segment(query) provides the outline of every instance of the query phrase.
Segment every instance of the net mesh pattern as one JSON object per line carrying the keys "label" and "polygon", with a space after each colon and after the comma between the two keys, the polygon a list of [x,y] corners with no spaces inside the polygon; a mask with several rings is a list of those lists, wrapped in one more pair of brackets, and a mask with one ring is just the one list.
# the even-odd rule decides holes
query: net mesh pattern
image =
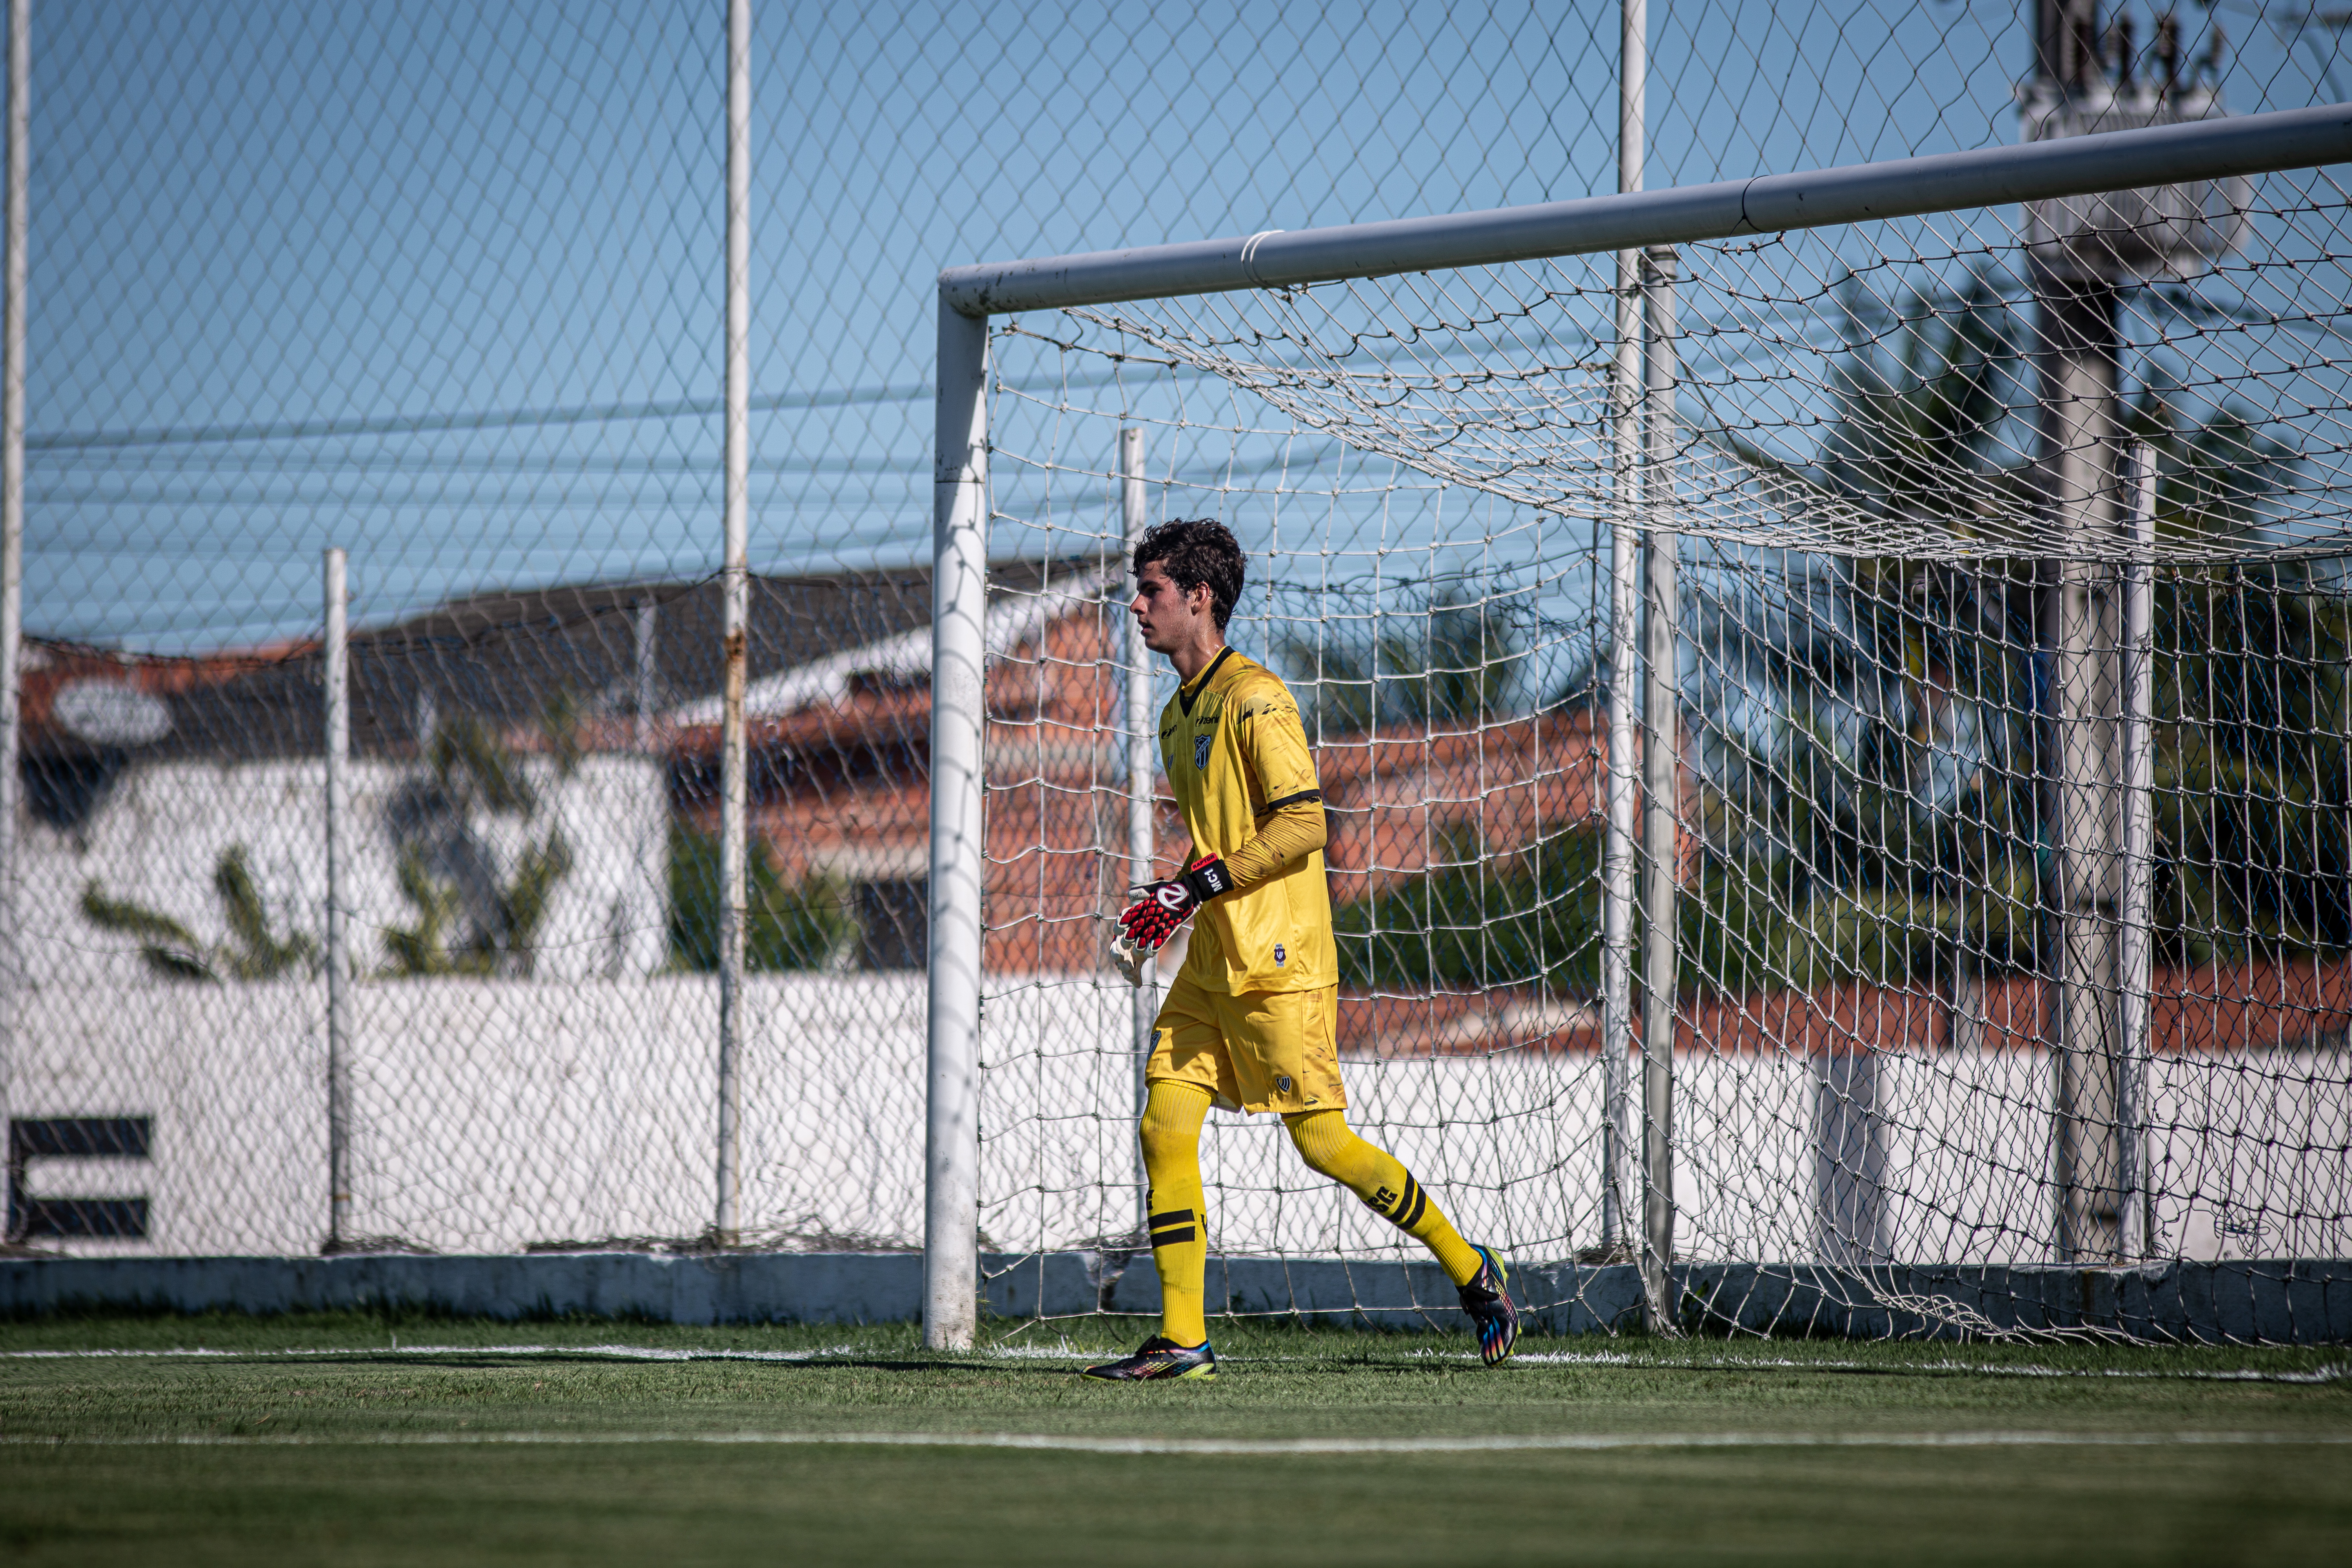
{"label": "net mesh pattern", "polygon": [[[2112,316],[2119,373],[2135,393],[2127,429],[2177,445],[2190,433],[2248,447],[2179,453],[2158,532],[2162,554],[2178,560],[2343,552],[2344,400],[2331,346],[2344,310],[2345,191],[2328,173],[2269,177],[2261,195],[2222,209],[2206,186],[2201,223],[2245,245],[2192,279],[2162,279],[2117,292],[2085,270],[2121,274],[2166,220],[2084,230],[2062,256],[2032,242],[2016,209],[1684,247],[1673,489],[1677,531],[1730,543],[1822,553],[1955,558],[2057,553],[2111,560],[2126,551],[2114,531],[2062,538],[2037,500],[2041,411],[2034,378],[2034,281]],[[1254,392],[1304,429],[1398,461],[1441,481],[1565,517],[1606,520],[1618,507],[1611,437],[1614,259],[1604,256],[1081,309],[1069,315]]]}
{"label": "net mesh pattern", "polygon": [[[2342,192],[2310,174],[2238,189],[2221,257],[2153,280],[2122,266],[2145,236],[2098,232],[2057,259],[2013,211],[1683,248],[1675,387],[1633,407],[1671,438],[1649,454],[1616,446],[1614,258],[1607,257],[1079,309],[1013,320],[996,332],[992,458],[999,537],[1102,571],[1118,562],[1117,429],[1139,426],[1152,453],[1150,516],[1216,515],[1248,541],[1253,577],[1230,636],[1290,680],[1314,731],[1328,806],[1352,1121],[1395,1150],[1468,1234],[1528,1259],[1613,1263],[1638,1250],[1638,1058],[1621,1064],[1602,1034],[1602,877],[1610,691],[1627,680],[1606,631],[1613,531],[1675,536],[1672,746],[1677,758],[1672,1131],[1676,1262],[1760,1266],[1725,1289],[1807,1289],[1891,1321],[1999,1332],[1973,1304],[1916,1287],[1919,1268],[2340,1254],[2351,1218],[2352,1083],[2345,1050],[2352,937],[2352,607],[2342,510]],[[992,991],[991,1232],[1038,1247],[1120,1245],[1128,1194],[1108,1174],[1074,1182],[1093,1122],[1055,1110],[1057,1073],[1105,1072],[1115,1057],[1061,1050],[1066,1005],[1118,1037],[1117,981],[1042,979]],[[1213,1245],[1232,1252],[1412,1258],[1419,1249],[1297,1164],[1269,1118],[1213,1141]],[[2147,842],[2124,839],[2128,666],[2147,680]],[[1027,826],[1120,784],[1039,773],[992,791]],[[1118,905],[1117,879],[1072,889],[1070,943]],[[2149,581],[2150,643],[2135,654],[2121,622],[2129,572]],[[2142,920],[2120,902],[2127,855],[2151,879]],[[1691,1300],[1693,1323],[1741,1321],[1743,1302]],[[1162,801],[1161,875],[1190,854]],[[1541,1287],[1572,1301],[1598,1278],[1568,1267]],[[1051,717],[996,710],[1008,746]]]}
{"label": "net mesh pattern", "polygon": [[[1318,756],[1345,973],[1339,1020],[1354,1123],[1391,1146],[1467,1230],[1538,1257],[1565,1257],[1597,1226],[1598,1173],[1580,1129],[1598,1124],[1598,1069],[1591,1057],[1479,1048],[1576,1006],[1549,999],[1528,964],[1592,968],[1591,933],[1547,900],[1590,879],[1589,853],[1572,827],[1591,796],[1592,739],[1558,695],[1591,682],[1591,531],[1454,488],[1276,419],[1232,385],[1128,357],[1093,387],[1101,357],[1011,331],[1003,336],[991,418],[995,540],[1059,562],[1091,601],[1073,620],[1066,694],[1057,702],[1026,666],[992,688],[983,1230],[1020,1250],[1132,1245],[1134,1057],[1129,986],[1101,962],[1107,919],[1125,901],[1127,831],[1125,581],[1116,431],[1143,430],[1150,516],[1219,516],[1264,542],[1229,633],[1235,646],[1291,679]],[[1299,1163],[1276,1121],[1218,1115],[1204,1149],[1213,1247],[1233,1254],[1402,1258],[1388,1226]],[[1185,833],[1161,784],[1155,804],[1156,875],[1182,864]],[[1413,908],[1413,890],[1433,882],[1475,900],[1458,911]],[[1510,921],[1529,917],[1544,927],[1536,950],[1506,957]],[[1147,668],[1154,721],[1174,677]]]}

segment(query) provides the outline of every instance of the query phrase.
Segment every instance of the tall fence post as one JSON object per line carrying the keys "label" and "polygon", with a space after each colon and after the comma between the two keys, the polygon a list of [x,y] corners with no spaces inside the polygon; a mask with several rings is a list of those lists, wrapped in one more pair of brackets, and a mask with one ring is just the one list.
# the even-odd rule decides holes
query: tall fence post
{"label": "tall fence post", "polygon": [[739,1243],[741,1232],[740,1152],[747,906],[748,802],[744,702],[748,670],[748,500],[750,84],[751,0],[730,0],[729,16],[724,458],[723,673],[720,880],[720,1011],[719,1047],[715,1239],[723,1247]]}
{"label": "tall fence post", "polygon": [[979,1134],[979,1054],[982,994],[985,704],[984,678],[988,489],[986,379],[987,321],[960,315],[942,299],[939,306],[930,762],[924,1343],[929,1349],[969,1350],[976,1332]]}
{"label": "tall fence post", "polygon": [[2151,1009],[2153,840],[2153,594],[2157,474],[2152,447],[2141,441],[2131,447],[2130,548],[2124,564],[2122,847],[2123,858],[2116,980],[2119,1042],[2116,1092],[2119,1262],[2152,1254],[2154,1246],[2147,1077]]}
{"label": "tall fence post", "polygon": [[325,620],[323,656],[325,784],[327,1047],[330,1220],[325,1253],[341,1252],[354,1242],[350,1150],[352,1096],[350,963],[348,940],[348,786],[349,712],[347,559],[342,548],[330,548],[324,552],[323,586]]}
{"label": "tall fence post", "polygon": [[657,605],[648,597],[635,605],[633,616],[634,710],[633,744],[640,753],[650,754],[654,748],[654,711],[657,698]]}
{"label": "tall fence post", "polygon": [[1673,1039],[1677,983],[1678,918],[1675,908],[1680,778],[1677,538],[1673,527],[1676,361],[1675,329],[1676,256],[1670,247],[1654,247],[1645,254],[1644,504],[1647,545],[1642,919],[1643,923],[1643,1221],[1641,1262],[1646,1325],[1654,1334],[1679,1333],[1671,1275],[1675,1223],[1673,1194]]}
{"label": "tall fence post", "polygon": [[0,319],[0,1124],[5,1124],[10,1100],[24,965],[17,852],[21,804],[20,740],[26,289],[27,274],[30,0],[10,0],[5,292]]}
{"label": "tall fence post", "polygon": [[[1125,700],[1128,873],[1130,887],[1151,881],[1153,870],[1154,743],[1150,658],[1138,620],[1124,608],[1125,562],[1111,592],[1125,626]],[[1140,427],[1125,427],[1119,431],[1123,535],[1129,562],[1147,525],[1147,504],[1145,433]],[[1148,1092],[1145,1078],[1159,1002],[1155,969],[1148,963],[1131,997],[1130,1041],[1134,1055],[1133,1089],[1135,1110],[1139,1121]],[[1135,1150],[1139,1232],[1148,1231],[1149,1192],[1139,1142]]]}
{"label": "tall fence post", "polygon": [[[1641,253],[1628,248],[1616,253],[1615,351],[1612,384],[1612,459],[1615,465],[1609,606],[1606,819],[1602,875],[1602,1118],[1601,1258],[1614,1262],[1630,1250],[1624,1201],[1629,1074],[1633,1036],[1632,1011],[1633,908],[1636,873],[1634,841],[1637,804],[1636,672],[1639,668],[1638,518],[1643,377]],[[1646,0],[1623,0],[1621,14],[1619,188],[1621,194],[1641,189],[1645,151]]]}

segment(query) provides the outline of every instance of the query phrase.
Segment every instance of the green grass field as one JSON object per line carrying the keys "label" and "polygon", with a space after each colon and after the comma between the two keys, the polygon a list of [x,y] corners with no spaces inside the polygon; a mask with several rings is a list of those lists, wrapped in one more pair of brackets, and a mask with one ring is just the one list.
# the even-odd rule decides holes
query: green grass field
{"label": "green grass field", "polygon": [[400,1321],[353,1315],[270,1319],[94,1317],[0,1324],[0,1559],[12,1563],[719,1562],[1472,1563],[1539,1562],[2343,1563],[2352,1558],[2352,1352],[1530,1339],[1514,1367],[1482,1370],[1462,1337],[1220,1325],[1226,1373],[1214,1384],[1117,1387],[1076,1379],[1080,1352],[1129,1347],[1146,1329],[1125,1321],[995,1329],[988,1353],[927,1356],[908,1327],[698,1330],[644,1324]]}

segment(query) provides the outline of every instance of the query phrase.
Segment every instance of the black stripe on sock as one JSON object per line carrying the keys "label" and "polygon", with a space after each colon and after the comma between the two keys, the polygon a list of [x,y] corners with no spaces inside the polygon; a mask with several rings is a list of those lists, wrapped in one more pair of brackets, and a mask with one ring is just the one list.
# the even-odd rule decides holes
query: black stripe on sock
{"label": "black stripe on sock", "polygon": [[1173,1228],[1164,1231],[1154,1231],[1150,1238],[1153,1248],[1192,1242],[1198,1233],[1193,1226],[1188,1224],[1179,1228]]}
{"label": "black stripe on sock", "polygon": [[1409,1173],[1405,1179],[1405,1196],[1398,1206],[1392,1221],[1402,1229],[1410,1231],[1423,1217],[1427,1206],[1427,1196]]}
{"label": "black stripe on sock", "polygon": [[1150,1228],[1156,1228],[1163,1226],[1190,1223],[1195,1218],[1193,1212],[1188,1208],[1160,1214],[1150,1215],[1148,1224]]}

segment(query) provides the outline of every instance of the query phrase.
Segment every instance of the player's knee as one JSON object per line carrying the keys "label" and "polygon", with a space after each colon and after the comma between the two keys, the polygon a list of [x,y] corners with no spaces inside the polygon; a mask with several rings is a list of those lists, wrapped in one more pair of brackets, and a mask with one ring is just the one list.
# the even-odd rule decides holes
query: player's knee
{"label": "player's knee", "polygon": [[1147,1163],[1179,1157],[1197,1147],[1204,1106],[1194,1106],[1193,1097],[1165,1092],[1163,1086],[1155,1085],[1139,1125],[1139,1136]]}
{"label": "player's knee", "polygon": [[1337,1179],[1342,1174],[1339,1168],[1346,1148],[1355,1141],[1339,1110],[1328,1110],[1285,1115],[1284,1121],[1296,1149],[1307,1165],[1320,1174]]}
{"label": "player's knee", "polygon": [[1146,1162],[1153,1163],[1179,1156],[1197,1142],[1198,1131],[1190,1131],[1146,1115],[1139,1125],[1139,1137]]}

